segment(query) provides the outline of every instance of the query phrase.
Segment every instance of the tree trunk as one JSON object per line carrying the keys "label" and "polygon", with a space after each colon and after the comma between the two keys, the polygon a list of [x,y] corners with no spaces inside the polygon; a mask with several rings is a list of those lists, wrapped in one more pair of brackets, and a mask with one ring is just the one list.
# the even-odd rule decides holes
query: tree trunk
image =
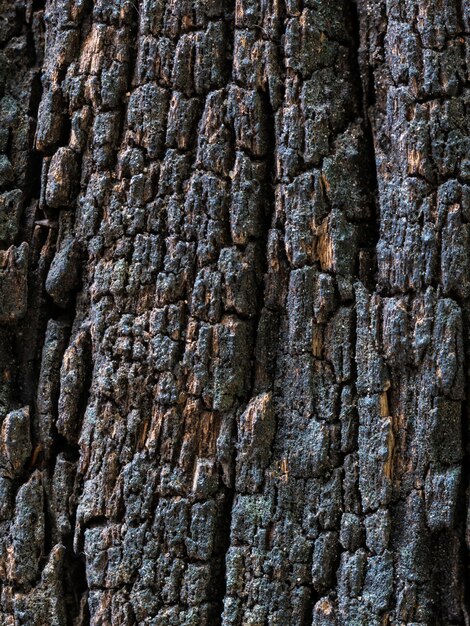
{"label": "tree trunk", "polygon": [[458,0],[123,0],[0,0],[0,422],[0,623],[31,626],[297,626],[470,625],[468,577],[470,529],[467,519],[469,471],[470,259],[469,8]]}

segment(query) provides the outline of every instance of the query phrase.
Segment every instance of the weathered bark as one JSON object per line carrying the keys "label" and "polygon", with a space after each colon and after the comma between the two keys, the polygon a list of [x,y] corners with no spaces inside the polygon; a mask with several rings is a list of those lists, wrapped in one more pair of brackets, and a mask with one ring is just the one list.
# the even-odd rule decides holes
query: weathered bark
{"label": "weathered bark", "polygon": [[313,626],[470,624],[468,577],[470,535],[468,520],[470,312],[469,10],[461,0],[83,0],[0,0],[0,419],[0,623],[7,625]]}

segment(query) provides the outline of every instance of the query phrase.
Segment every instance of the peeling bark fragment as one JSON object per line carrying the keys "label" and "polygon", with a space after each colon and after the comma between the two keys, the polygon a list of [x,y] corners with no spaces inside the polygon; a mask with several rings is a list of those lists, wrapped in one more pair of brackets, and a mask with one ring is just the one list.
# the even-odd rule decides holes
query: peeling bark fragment
{"label": "peeling bark fragment", "polygon": [[15,503],[14,523],[12,527],[12,544],[11,553],[7,555],[6,568],[7,577],[12,581],[17,581],[21,584],[33,583],[39,571],[39,561],[43,554],[45,537],[44,500],[43,487],[40,474],[36,472],[27,483],[19,489]]}
{"label": "peeling bark fragment", "polygon": [[28,245],[24,242],[18,247],[12,246],[6,251],[0,252],[0,323],[7,323],[16,321],[24,316],[26,312],[28,287],[27,281],[28,265]]}
{"label": "peeling bark fragment", "polygon": [[1,433],[0,456],[0,463],[12,477],[20,473],[24,465],[30,456],[32,449],[30,429],[30,412],[29,407],[25,407],[9,413],[3,420]]}
{"label": "peeling bark fragment", "polygon": [[86,392],[86,384],[89,374],[88,370],[90,355],[90,339],[88,331],[84,330],[78,333],[63,355],[60,373],[60,390],[57,409],[58,415],[56,425],[58,431],[72,444],[77,443],[80,427],[80,409],[81,399]]}
{"label": "peeling bark fragment", "polygon": [[238,421],[237,435],[238,441],[238,451],[236,464],[237,482],[238,488],[241,493],[246,489],[250,492],[258,492],[264,480],[263,472],[269,461],[271,445],[275,432],[275,418],[272,403],[272,394],[264,393],[252,399]]}
{"label": "peeling bark fragment", "polygon": [[53,429],[56,417],[57,405],[59,394],[59,380],[60,364],[68,341],[68,328],[67,324],[50,320],[46,331],[45,342],[41,362],[41,373],[38,383],[36,405],[38,416],[33,422],[36,437],[46,455],[49,456],[51,447],[53,443]]}
{"label": "peeling bark fragment", "polygon": [[73,204],[75,187],[77,183],[78,173],[78,169],[76,157],[73,151],[68,148],[59,148],[54,154],[49,165],[45,195],[47,205],[52,208],[68,207]]}
{"label": "peeling bark fragment", "polygon": [[16,239],[19,231],[22,209],[23,195],[20,189],[15,189],[0,194],[0,241],[4,246],[12,245]]}

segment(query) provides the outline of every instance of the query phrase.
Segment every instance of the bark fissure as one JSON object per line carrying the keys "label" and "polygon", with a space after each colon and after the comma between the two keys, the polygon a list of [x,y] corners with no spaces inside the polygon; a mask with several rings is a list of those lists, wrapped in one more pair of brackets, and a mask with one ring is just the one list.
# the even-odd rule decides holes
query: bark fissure
{"label": "bark fissure", "polygon": [[363,239],[364,250],[359,253],[358,279],[373,293],[377,288],[377,270],[376,247],[379,239],[380,223],[379,207],[380,205],[377,172],[377,160],[375,150],[375,142],[370,109],[373,109],[376,100],[373,70],[367,61],[363,58],[364,54],[361,50],[361,24],[358,13],[357,0],[351,0],[350,4],[351,12],[352,33],[355,49],[353,65],[359,92],[359,99],[362,105],[366,163],[368,163],[368,186],[370,202],[370,214]]}

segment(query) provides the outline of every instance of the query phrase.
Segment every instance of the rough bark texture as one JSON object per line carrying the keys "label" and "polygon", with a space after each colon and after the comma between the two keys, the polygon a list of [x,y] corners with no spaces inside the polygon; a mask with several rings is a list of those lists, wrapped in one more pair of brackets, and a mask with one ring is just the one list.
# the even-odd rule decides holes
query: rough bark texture
{"label": "rough bark texture", "polygon": [[469,624],[468,573],[470,529],[467,519],[469,472],[470,256],[469,9],[462,0],[126,0],[0,0],[0,598],[0,623],[9,626],[133,626],[356,626]]}

